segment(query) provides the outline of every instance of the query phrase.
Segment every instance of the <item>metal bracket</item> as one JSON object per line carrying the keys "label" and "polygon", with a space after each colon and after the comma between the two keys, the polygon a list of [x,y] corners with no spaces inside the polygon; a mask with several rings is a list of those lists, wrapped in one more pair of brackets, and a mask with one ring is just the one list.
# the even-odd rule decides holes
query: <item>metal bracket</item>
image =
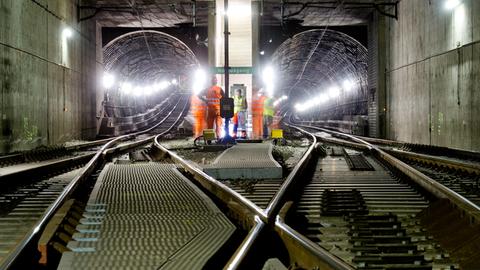
{"label": "metal bracket", "polygon": [[[85,6],[77,5],[77,16],[78,20],[76,21],[80,22],[93,18],[98,14],[105,11],[114,12],[125,13],[129,13],[134,14],[132,7],[128,6],[117,6],[119,7],[111,6],[104,6],[100,7],[92,6]],[[81,14],[80,14],[82,10],[92,10],[94,13],[84,17],[81,17]]]}
{"label": "metal bracket", "polygon": [[[289,18],[297,15],[304,11],[307,8],[332,9],[337,8],[338,1],[323,2],[288,2],[285,0],[281,0],[281,25],[283,25],[285,20]],[[398,20],[398,5],[399,1],[395,1],[394,3],[388,2],[367,3],[347,2],[343,2],[344,9],[360,9],[373,8],[377,11],[382,15]],[[285,6],[300,6],[297,10],[291,13],[285,14]],[[394,13],[392,14],[384,11],[382,7],[394,7]]]}

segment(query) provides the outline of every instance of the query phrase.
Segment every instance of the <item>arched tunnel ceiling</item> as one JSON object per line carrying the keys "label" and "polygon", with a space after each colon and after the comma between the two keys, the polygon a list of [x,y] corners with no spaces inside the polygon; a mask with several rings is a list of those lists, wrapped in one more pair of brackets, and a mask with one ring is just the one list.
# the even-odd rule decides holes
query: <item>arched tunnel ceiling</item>
{"label": "arched tunnel ceiling", "polygon": [[[97,21],[103,26],[112,27],[169,27],[194,22],[194,3],[195,1],[195,24],[199,26],[206,26],[208,22],[208,4],[214,0],[199,0],[193,1],[185,0],[92,0],[84,1],[82,17],[87,18],[95,13]],[[294,20],[299,22],[304,26],[344,25],[363,24],[367,22],[370,15],[374,8],[372,4],[389,1],[369,0],[300,0],[298,1],[284,1],[283,14],[285,20]],[[279,25],[282,17],[282,6],[280,0],[256,1],[263,7],[262,25]]]}
{"label": "arched tunnel ceiling", "polygon": [[[351,92],[347,93],[343,91],[339,98],[329,100],[327,105],[317,107],[316,111],[329,108],[337,108],[346,104],[365,103],[367,96],[367,49],[356,40],[347,35],[337,31],[329,30],[312,30],[298,34],[284,42],[274,53],[272,59],[272,64],[278,74],[278,91],[289,96],[289,101],[293,104],[316,98],[319,94],[326,93],[333,85],[342,88],[343,82],[347,79],[355,85]],[[358,108],[345,113],[361,114],[365,113],[366,107]]]}
{"label": "arched tunnel ceiling", "polygon": [[184,74],[190,69],[198,65],[198,61],[193,52],[181,41],[169,35],[156,31],[136,31],[121,36],[108,43],[104,48],[104,58],[105,70],[130,81],[135,82],[145,82],[164,79]]}

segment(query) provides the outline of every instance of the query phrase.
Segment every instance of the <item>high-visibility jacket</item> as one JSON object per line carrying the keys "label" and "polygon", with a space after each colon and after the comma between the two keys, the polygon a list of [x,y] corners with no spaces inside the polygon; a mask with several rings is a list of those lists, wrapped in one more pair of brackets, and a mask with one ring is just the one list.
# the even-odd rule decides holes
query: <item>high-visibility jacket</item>
{"label": "high-visibility jacket", "polygon": [[213,85],[215,86],[212,86],[208,89],[206,97],[207,99],[207,104],[210,109],[214,109],[220,111],[220,100],[222,97],[222,90],[219,86]]}
{"label": "high-visibility jacket", "polygon": [[259,96],[255,94],[252,98],[252,114],[255,115],[262,115],[263,113],[263,105],[265,98],[263,95]]}
{"label": "high-visibility jacket", "polygon": [[198,96],[194,95],[192,95],[191,98],[191,103],[190,110],[193,116],[200,115],[205,115],[206,111],[206,105]]}
{"label": "high-visibility jacket", "polygon": [[274,112],[273,99],[269,97],[266,97],[263,104],[263,115],[266,116],[274,116]]}
{"label": "high-visibility jacket", "polygon": [[247,109],[246,97],[240,96],[235,95],[234,98],[234,113],[236,113],[240,111],[246,111]]}

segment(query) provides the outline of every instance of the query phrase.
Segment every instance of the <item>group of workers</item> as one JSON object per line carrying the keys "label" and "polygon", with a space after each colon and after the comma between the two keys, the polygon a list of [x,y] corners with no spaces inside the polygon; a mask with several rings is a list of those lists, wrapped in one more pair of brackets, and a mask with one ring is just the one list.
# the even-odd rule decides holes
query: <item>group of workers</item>
{"label": "group of workers", "polygon": [[[217,85],[217,78],[213,76],[211,82],[211,86],[201,93],[197,95],[192,95],[191,102],[191,110],[194,121],[193,133],[195,137],[201,136],[205,127],[209,129],[214,129],[218,139],[222,137],[223,120],[220,114],[220,101],[225,95],[223,89]],[[267,96],[260,90],[254,88],[252,103],[252,126],[253,132],[252,134],[254,138],[269,138],[271,131],[271,127],[273,123],[274,109],[272,98]],[[236,89],[235,93],[233,97],[234,101],[234,115],[232,119],[233,125],[233,138],[241,137],[243,139],[247,139],[247,131],[246,127],[248,111],[248,107],[246,95],[240,89]]]}

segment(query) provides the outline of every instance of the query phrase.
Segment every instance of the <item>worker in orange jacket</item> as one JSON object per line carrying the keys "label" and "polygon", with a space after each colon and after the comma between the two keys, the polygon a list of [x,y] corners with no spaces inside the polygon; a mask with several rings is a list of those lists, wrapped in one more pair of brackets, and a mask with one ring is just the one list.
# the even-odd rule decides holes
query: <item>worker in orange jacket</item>
{"label": "worker in orange jacket", "polygon": [[252,103],[252,121],[253,137],[256,138],[262,138],[263,134],[263,104],[266,97],[264,96],[260,90],[254,88],[253,90]]}
{"label": "worker in orange jacket", "polygon": [[212,86],[207,89],[207,93],[204,99],[207,104],[207,129],[213,129],[215,123],[215,130],[217,138],[221,138],[221,133],[223,121],[220,115],[220,99],[224,96],[224,92],[222,88],[217,85],[217,80],[216,76],[212,76]]}
{"label": "worker in orange jacket", "polygon": [[201,135],[202,135],[203,131],[206,127],[206,115],[207,107],[205,102],[196,95],[192,95],[191,98],[191,104],[190,108],[192,116],[193,116],[194,120],[193,128],[194,138],[196,138]]}

